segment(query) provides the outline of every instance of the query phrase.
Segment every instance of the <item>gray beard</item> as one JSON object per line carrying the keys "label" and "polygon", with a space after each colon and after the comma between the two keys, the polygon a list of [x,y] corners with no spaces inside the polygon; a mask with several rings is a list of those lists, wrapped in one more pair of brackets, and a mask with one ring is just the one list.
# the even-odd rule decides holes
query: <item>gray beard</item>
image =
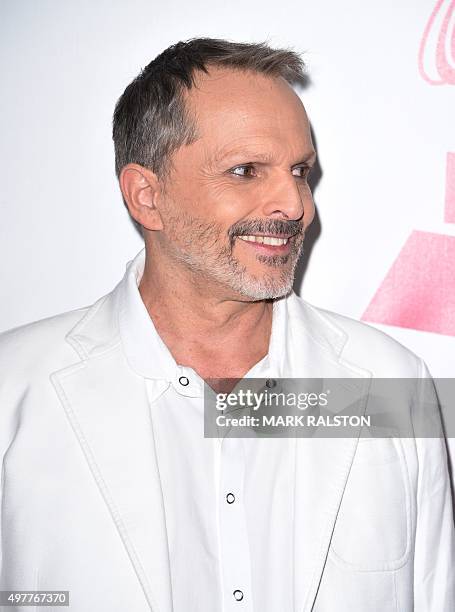
{"label": "gray beard", "polygon": [[177,218],[174,214],[169,216],[169,238],[171,245],[171,252],[174,260],[183,264],[198,281],[215,282],[250,300],[262,300],[278,298],[288,294],[292,290],[296,266],[303,253],[302,247],[304,232],[298,233],[291,245],[291,251],[286,255],[277,255],[271,256],[259,255],[255,258],[265,266],[272,268],[286,267],[279,275],[263,273],[259,278],[247,270],[232,254],[236,238],[236,232],[243,233],[261,229],[258,223],[252,222],[248,228],[231,228],[227,245],[220,248],[219,244],[223,241],[224,232],[220,226],[206,223],[187,214],[180,214]]}
{"label": "gray beard", "polygon": [[299,253],[292,252],[284,256],[277,255],[268,257],[261,255],[256,258],[267,266],[276,267],[286,265],[289,259],[293,258],[292,266],[278,276],[265,274],[259,278],[247,272],[246,267],[241,265],[232,255],[227,248],[221,250],[216,261],[211,266],[205,254],[197,254],[178,249],[175,253],[176,259],[186,266],[193,275],[202,276],[208,280],[213,280],[241,295],[252,300],[262,300],[278,298],[287,295],[293,287],[296,266],[304,250],[300,248]]}

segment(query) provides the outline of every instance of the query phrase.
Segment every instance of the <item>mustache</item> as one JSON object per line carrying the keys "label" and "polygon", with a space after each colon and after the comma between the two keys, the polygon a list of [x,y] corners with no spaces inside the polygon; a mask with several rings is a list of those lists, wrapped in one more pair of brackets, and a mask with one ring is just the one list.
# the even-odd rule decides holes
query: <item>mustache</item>
{"label": "mustache", "polygon": [[292,235],[304,232],[304,226],[301,221],[289,220],[289,221],[269,219],[268,220],[260,219],[236,223],[228,231],[228,235],[231,241],[237,236],[256,234],[281,234]]}

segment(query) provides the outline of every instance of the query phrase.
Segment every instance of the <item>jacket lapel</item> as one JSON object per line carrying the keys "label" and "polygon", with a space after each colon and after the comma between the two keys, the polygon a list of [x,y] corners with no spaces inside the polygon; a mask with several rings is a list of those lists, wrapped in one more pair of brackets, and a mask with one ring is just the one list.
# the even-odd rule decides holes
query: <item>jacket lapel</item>
{"label": "jacket lapel", "polygon": [[[314,605],[325,564],[337,515],[358,443],[358,438],[326,438],[321,435],[296,439],[294,564],[295,608],[297,612],[310,612]],[[364,414],[372,374],[342,359],[342,351],[348,339],[344,331],[333,323],[329,317],[292,295],[288,302],[288,321],[292,321],[292,334],[288,333],[288,349],[283,369],[285,377],[323,379],[323,389],[330,388],[339,383],[329,379],[343,379],[343,400],[331,409],[334,414],[341,412],[349,406],[349,414]]]}
{"label": "jacket lapel", "polygon": [[118,289],[95,304],[67,338],[83,359],[78,363],[55,373],[50,377],[104,500],[152,611],[172,612],[172,597],[166,527],[160,479],[156,460],[152,426],[144,379],[133,372],[126,363],[114,322]]}

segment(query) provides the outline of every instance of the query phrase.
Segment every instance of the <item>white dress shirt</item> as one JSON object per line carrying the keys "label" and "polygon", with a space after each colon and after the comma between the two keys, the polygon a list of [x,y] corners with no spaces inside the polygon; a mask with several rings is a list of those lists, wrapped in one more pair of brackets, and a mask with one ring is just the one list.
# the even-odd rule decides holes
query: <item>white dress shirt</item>
{"label": "white dress shirt", "polygon": [[[294,609],[294,577],[293,558],[295,456],[295,440],[262,438],[204,438],[204,380],[191,368],[178,365],[156,330],[138,291],[138,286],[143,273],[144,257],[131,266],[120,316],[126,355],[135,369],[145,374],[159,472],[163,496],[170,563],[173,605],[175,610],[241,612],[274,612]],[[245,377],[270,378],[283,376],[282,365],[285,357],[287,324],[283,298],[274,302],[271,337],[268,354],[247,373]]]}

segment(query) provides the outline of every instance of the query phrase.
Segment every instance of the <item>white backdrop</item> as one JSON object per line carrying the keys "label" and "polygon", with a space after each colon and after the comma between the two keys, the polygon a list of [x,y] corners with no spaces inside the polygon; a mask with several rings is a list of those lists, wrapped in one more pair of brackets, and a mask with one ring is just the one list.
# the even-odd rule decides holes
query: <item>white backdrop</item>
{"label": "white backdrop", "polygon": [[[89,304],[112,288],[123,274],[125,264],[141,247],[141,241],[125,211],[116,182],[110,120],[116,100],[136,73],[169,44],[194,36],[209,36],[290,46],[304,53],[313,84],[301,94],[313,125],[322,174],[315,193],[321,227],[299,293],[312,303],[360,319],[389,273],[389,277],[367,318],[425,358],[434,376],[455,376],[455,161],[449,154],[455,151],[454,111],[455,77],[454,1],[450,0],[408,0],[375,2],[362,0],[285,0],[271,4],[258,0],[216,3],[206,0],[156,2],[148,0],[39,0],[3,0],[0,6],[0,66],[2,93],[0,97],[1,227],[0,251],[3,294],[0,303],[0,330]],[[413,236],[403,266],[399,254],[414,231],[422,232]],[[421,290],[417,294],[412,287],[413,278]]]}

